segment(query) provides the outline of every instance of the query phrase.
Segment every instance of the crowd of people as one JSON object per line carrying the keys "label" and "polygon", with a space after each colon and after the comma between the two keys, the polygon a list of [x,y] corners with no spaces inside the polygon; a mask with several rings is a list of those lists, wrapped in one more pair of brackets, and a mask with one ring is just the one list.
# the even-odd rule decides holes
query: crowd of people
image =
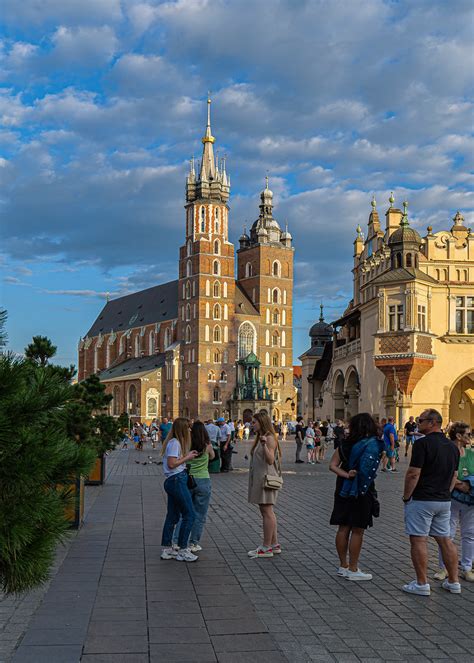
{"label": "crowd of people", "polygon": [[[136,423],[128,436],[139,450],[148,439],[154,448],[160,443],[168,504],[162,537],[162,559],[189,562],[197,561],[211,495],[209,463],[219,457],[221,473],[232,471],[232,457],[235,445],[254,436],[249,455],[248,502],[258,506],[262,519],[263,541],[257,548],[248,552],[249,558],[268,558],[282,553],[274,508],[283,482],[281,466],[282,454],[280,440],[285,441],[289,433],[288,424],[276,425],[265,412],[254,413],[251,422],[217,420],[201,422],[179,417],[172,422],[165,418],[159,423],[155,420],[148,426]],[[427,539],[432,536],[439,546],[439,570],[433,575],[448,592],[461,593],[460,578],[474,583],[474,454],[470,426],[462,422],[450,422],[443,430],[441,413],[429,408],[417,418],[410,417],[403,429],[406,456],[411,452],[403,490],[405,530],[410,539],[411,556],[416,578],[402,587],[405,592],[426,596],[432,591],[427,576],[428,558]],[[337,575],[351,581],[369,581],[373,575],[360,569],[359,561],[366,529],[372,527],[381,510],[375,483],[377,472],[398,472],[400,442],[393,417],[376,421],[368,412],[351,417],[350,422],[310,421],[306,425],[301,417],[297,420],[294,432],[296,447],[295,463],[305,463],[301,456],[306,446],[306,463],[313,464],[324,462],[328,449],[333,449],[328,469],[336,475],[336,486],[330,524],[337,527],[335,544],[339,562]],[[452,543],[460,527],[461,555],[459,569],[457,547]]]}

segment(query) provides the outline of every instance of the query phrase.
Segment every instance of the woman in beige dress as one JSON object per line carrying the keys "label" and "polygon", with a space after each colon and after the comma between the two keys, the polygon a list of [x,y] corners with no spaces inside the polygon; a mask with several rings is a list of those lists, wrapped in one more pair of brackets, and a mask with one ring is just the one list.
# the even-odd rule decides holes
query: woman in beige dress
{"label": "woman in beige dress", "polygon": [[281,476],[280,464],[281,452],[276,433],[273,428],[272,423],[268,415],[264,413],[256,413],[253,418],[253,426],[256,436],[251,452],[248,500],[250,504],[258,504],[263,520],[263,544],[255,549],[248,552],[248,556],[252,558],[266,558],[282,552],[277,536],[277,519],[272,507],[277,501],[278,490],[265,488],[264,484],[266,475]]}

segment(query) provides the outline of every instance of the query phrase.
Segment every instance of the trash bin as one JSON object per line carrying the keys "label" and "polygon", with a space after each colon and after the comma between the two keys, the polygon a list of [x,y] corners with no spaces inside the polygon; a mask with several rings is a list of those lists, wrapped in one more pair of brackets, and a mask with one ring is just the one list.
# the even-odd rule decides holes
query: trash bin
{"label": "trash bin", "polygon": [[220,471],[220,451],[219,446],[215,445],[213,445],[213,449],[215,453],[215,455],[214,459],[209,461],[209,472],[212,473],[219,473]]}

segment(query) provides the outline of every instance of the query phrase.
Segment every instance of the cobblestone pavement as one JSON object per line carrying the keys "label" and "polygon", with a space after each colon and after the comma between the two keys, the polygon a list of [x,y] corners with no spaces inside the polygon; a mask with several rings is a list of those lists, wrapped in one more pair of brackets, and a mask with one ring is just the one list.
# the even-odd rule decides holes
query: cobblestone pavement
{"label": "cobblestone pavement", "polygon": [[[187,660],[191,663],[300,662],[459,661],[473,661],[474,587],[464,582],[462,596],[449,595],[433,580],[431,597],[415,597],[400,592],[401,585],[413,578],[407,539],[403,531],[401,488],[406,461],[402,458],[399,475],[380,475],[377,482],[382,508],[381,516],[367,534],[360,565],[374,574],[372,583],[351,583],[335,576],[334,528],[328,526],[335,480],[326,463],[314,466],[293,464],[294,441],[285,443],[284,484],[277,508],[283,554],[270,559],[249,560],[246,553],[262,540],[258,509],[246,503],[248,461],[244,457],[249,444],[244,444],[234,458],[235,472],[213,476],[213,495],[200,561],[189,565],[159,560],[161,531],[165,510],[161,468],[154,464],[141,465],[150,455],[157,458],[158,452],[113,452],[110,474],[78,535],[74,537],[57,572],[34,613],[12,663],[149,663]],[[437,567],[434,545],[432,549],[431,571]]]}

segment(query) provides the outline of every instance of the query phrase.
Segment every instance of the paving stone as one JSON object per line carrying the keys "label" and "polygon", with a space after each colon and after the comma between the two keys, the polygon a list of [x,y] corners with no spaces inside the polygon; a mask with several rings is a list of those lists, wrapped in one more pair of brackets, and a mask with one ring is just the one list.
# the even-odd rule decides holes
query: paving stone
{"label": "paving stone", "polygon": [[134,635],[111,636],[93,635],[88,635],[84,647],[84,654],[91,653],[104,653],[108,654],[119,653],[148,653],[148,640],[146,636]]}
{"label": "paving stone", "polygon": [[250,617],[242,618],[232,617],[231,619],[213,620],[207,620],[206,625],[210,635],[235,634],[244,634],[263,633],[268,631],[267,627],[258,619]]}
{"label": "paving stone", "polygon": [[86,628],[68,627],[65,628],[51,629],[29,628],[22,640],[22,646],[29,645],[82,645],[86,634]]}
{"label": "paving stone", "polygon": [[211,636],[212,643],[216,652],[239,652],[252,651],[256,652],[262,650],[270,650],[274,648],[274,642],[269,634],[249,634],[244,637],[241,635],[223,635]]}
{"label": "paving stone", "polygon": [[179,627],[149,627],[149,639],[150,643],[164,644],[183,643],[193,644],[196,643],[209,643],[210,641],[208,632],[206,628],[191,628],[187,626],[186,620],[183,620],[183,625]]}
{"label": "paving stone", "polygon": [[258,660],[252,652],[224,652],[216,654],[218,663],[255,663],[256,659],[260,663],[287,663],[287,658],[280,652],[273,650],[268,651],[258,651]]}
{"label": "paving stone", "polygon": [[148,653],[119,654],[115,653],[113,654],[86,654],[82,656],[81,663],[149,663]]}
{"label": "paving stone", "polygon": [[97,621],[93,621],[89,622],[88,635],[106,636],[107,637],[119,635],[125,636],[132,635],[141,635],[146,636],[148,631],[146,620],[110,621],[101,620]]}
{"label": "paving stone", "polygon": [[181,663],[184,661],[189,661],[193,663],[215,663],[217,660],[212,646],[207,644],[194,644],[192,647],[192,659],[190,659],[190,653],[189,644],[150,644],[150,663]]}
{"label": "paving stone", "polygon": [[79,663],[81,657],[82,645],[69,645],[67,646],[20,646],[12,659],[12,663]]}

